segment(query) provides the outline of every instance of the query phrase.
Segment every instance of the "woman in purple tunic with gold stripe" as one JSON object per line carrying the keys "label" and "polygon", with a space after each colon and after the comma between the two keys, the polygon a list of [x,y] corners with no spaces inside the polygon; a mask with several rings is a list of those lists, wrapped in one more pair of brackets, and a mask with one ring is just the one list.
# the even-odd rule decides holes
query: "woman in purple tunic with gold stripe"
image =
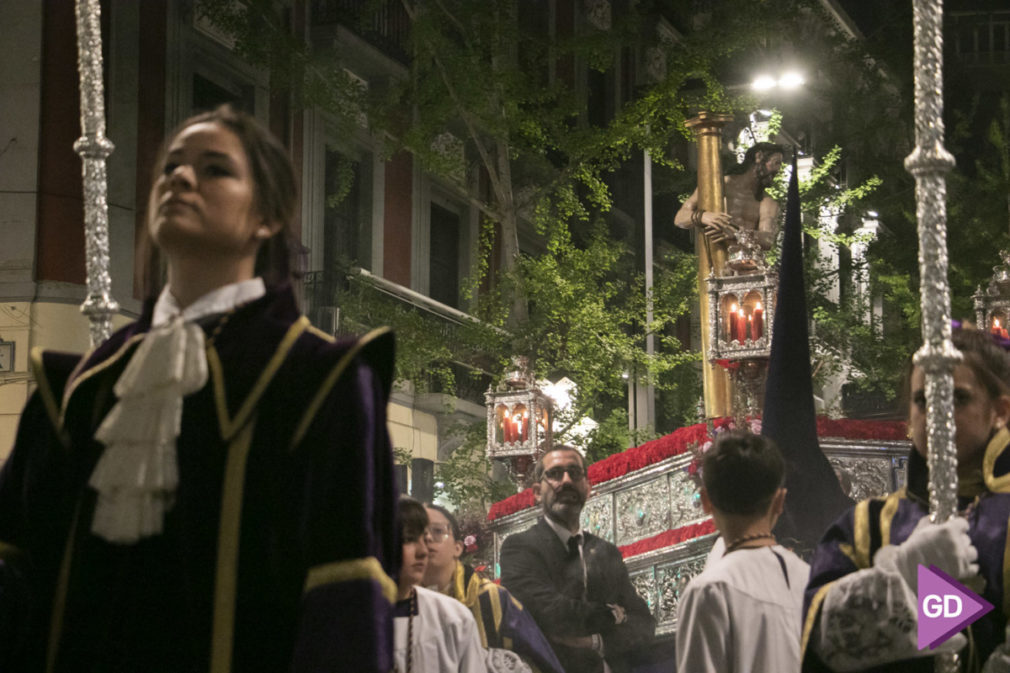
{"label": "woman in purple tunic with gold stripe", "polygon": [[148,208],[148,234],[165,259],[167,285],[139,318],[83,357],[34,352],[33,364],[38,387],[25,408],[12,454],[0,474],[0,669],[26,671],[390,671],[394,587],[389,575],[399,562],[394,535],[394,489],[385,411],[393,370],[393,337],[381,331],[356,341],[337,342],[312,327],[298,311],[290,283],[288,252],[297,199],[294,171],[283,147],[252,118],[226,107],[188,120],[170,137],[159,161]]}
{"label": "woman in purple tunic with gold stripe", "polygon": [[959,515],[942,525],[928,523],[928,472],[925,456],[926,444],[925,375],[918,366],[911,369],[909,377],[909,429],[914,449],[909,456],[906,487],[885,497],[867,499],[842,516],[825,534],[814,553],[805,600],[803,642],[803,671],[934,671],[934,650],[917,648],[917,565],[935,565],[982,595],[997,608],[937,649],[959,652],[966,671],[1010,670],[1010,654],[1005,648],[1005,628],[1010,610],[1007,582],[1010,578],[1007,527],[1010,516],[1010,398],[1010,357],[983,332],[957,328],[952,339],[965,358],[954,369],[954,411],[958,465]]}

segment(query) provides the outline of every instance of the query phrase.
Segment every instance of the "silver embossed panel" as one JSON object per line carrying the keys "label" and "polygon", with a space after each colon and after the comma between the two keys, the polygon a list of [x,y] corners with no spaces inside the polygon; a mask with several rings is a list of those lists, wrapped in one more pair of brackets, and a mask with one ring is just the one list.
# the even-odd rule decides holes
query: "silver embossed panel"
{"label": "silver embossed panel", "polygon": [[650,566],[640,571],[631,573],[629,575],[631,583],[641,598],[645,600],[651,612],[655,615],[655,610],[657,602],[657,595],[655,569]]}
{"label": "silver embossed panel", "polygon": [[891,460],[887,458],[835,456],[828,459],[839,478],[843,491],[857,502],[870,497],[882,496],[892,491],[891,476]]}
{"label": "silver embossed panel", "polygon": [[615,536],[614,529],[613,506],[614,496],[610,493],[589,498],[583,510],[581,524],[584,529],[601,538],[613,543]]}
{"label": "silver embossed panel", "polygon": [[706,556],[701,555],[673,563],[658,566],[655,570],[659,601],[658,609],[655,613],[657,621],[657,632],[663,633],[673,631],[676,625],[677,607],[680,598],[690,579],[701,573],[704,568]]}
{"label": "silver embossed panel", "polygon": [[624,491],[618,491],[616,495],[617,525],[617,545],[622,546],[659,533],[670,528],[669,491],[669,481],[664,475]]}
{"label": "silver embossed panel", "polygon": [[694,481],[689,475],[685,469],[670,471],[669,475],[671,502],[671,528],[677,528],[692,522],[702,519],[708,516],[702,511],[700,496]]}

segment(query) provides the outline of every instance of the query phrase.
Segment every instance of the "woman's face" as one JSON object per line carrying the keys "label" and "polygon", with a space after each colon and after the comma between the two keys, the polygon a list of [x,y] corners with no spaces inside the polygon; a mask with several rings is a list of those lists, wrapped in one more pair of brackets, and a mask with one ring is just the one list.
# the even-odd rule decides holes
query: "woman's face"
{"label": "woman's face", "polygon": [[260,243],[274,233],[256,208],[255,187],[248,159],[240,140],[232,131],[215,122],[202,122],[184,128],[169,145],[164,165],[152,189],[150,200],[150,232],[154,241],[171,259],[175,256],[254,258]]}
{"label": "woman's face", "polygon": [[[959,466],[974,466],[982,459],[987,441],[994,429],[1005,422],[1005,405],[997,404],[992,400],[969,366],[961,364],[956,366],[953,373],[954,393],[954,417],[956,428],[956,443]],[[927,450],[925,375],[922,369],[917,366],[912,371],[909,417],[909,426],[914,446],[921,455],[926,456]]]}

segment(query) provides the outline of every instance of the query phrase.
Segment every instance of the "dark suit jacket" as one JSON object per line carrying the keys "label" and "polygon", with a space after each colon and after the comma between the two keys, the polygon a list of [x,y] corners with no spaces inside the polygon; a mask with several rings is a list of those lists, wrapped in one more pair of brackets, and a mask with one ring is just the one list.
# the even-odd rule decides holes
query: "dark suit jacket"
{"label": "dark suit jacket", "polygon": [[[581,565],[577,554],[570,554],[551,527],[541,517],[535,525],[526,531],[509,536],[502,545],[500,561],[502,583],[529,611],[547,636],[583,636],[599,633],[603,637],[606,660],[615,673],[630,670],[633,655],[648,648],[654,634],[655,624],[648,606],[632,587],[622,556],[615,545],[586,532],[583,546],[588,575],[588,600],[583,600]],[[602,661],[593,650],[568,647],[551,642],[567,673],[596,673],[603,670]],[[619,604],[626,610],[627,622],[617,626],[607,603]]]}

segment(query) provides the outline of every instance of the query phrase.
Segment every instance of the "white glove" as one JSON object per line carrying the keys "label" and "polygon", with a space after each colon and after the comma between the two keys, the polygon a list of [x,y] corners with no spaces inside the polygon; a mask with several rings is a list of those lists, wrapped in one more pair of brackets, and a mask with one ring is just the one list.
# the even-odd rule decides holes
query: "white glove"
{"label": "white glove", "polygon": [[978,553],[968,536],[969,524],[963,517],[954,517],[941,524],[931,524],[927,516],[923,516],[907,540],[899,545],[890,545],[880,548],[874,558],[874,566],[898,572],[914,593],[917,589],[918,565],[928,566],[933,565],[954,578],[963,579],[979,574]]}

